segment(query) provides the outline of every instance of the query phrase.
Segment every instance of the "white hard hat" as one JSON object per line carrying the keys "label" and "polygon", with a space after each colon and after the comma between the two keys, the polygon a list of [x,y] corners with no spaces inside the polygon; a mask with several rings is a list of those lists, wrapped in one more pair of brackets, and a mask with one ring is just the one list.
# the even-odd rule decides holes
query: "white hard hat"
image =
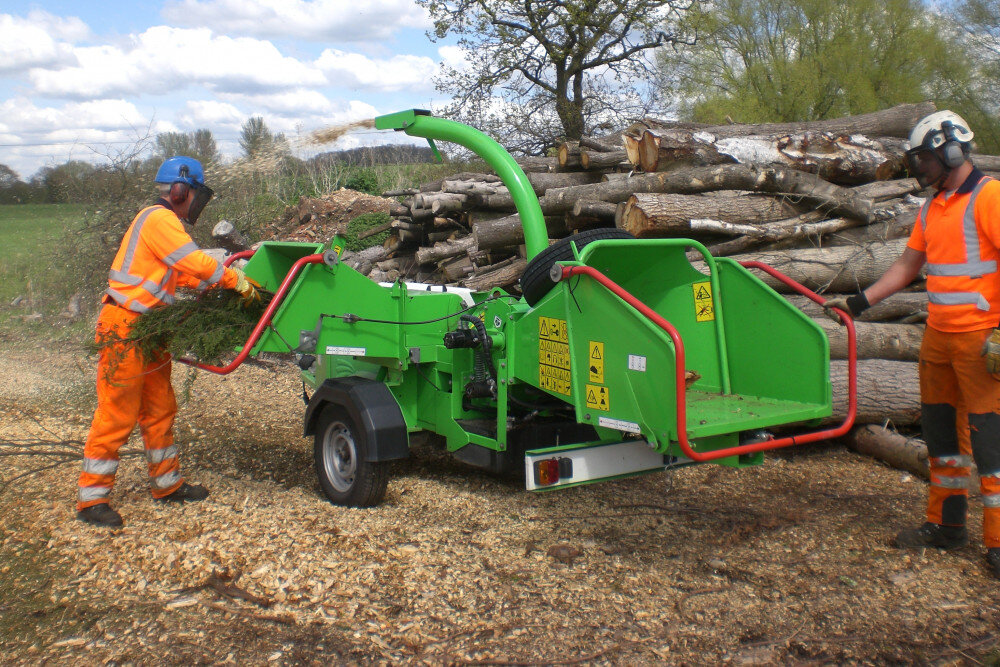
{"label": "white hard hat", "polygon": [[948,110],[942,110],[931,114],[919,120],[912,130],[909,137],[909,149],[934,149],[940,147],[950,140],[966,143],[972,142],[974,135],[966,121],[957,114]]}

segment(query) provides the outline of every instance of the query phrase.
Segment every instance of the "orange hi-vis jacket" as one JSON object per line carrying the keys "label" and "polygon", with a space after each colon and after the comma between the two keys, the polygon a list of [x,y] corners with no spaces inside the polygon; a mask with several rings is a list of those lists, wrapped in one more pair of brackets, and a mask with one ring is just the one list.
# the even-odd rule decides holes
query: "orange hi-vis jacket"
{"label": "orange hi-vis jacket", "polygon": [[201,251],[184,228],[177,215],[162,201],[140,211],[127,231],[109,272],[109,285],[105,299],[134,312],[143,313],[154,307],[173,303],[177,285],[202,289],[220,282],[224,288],[234,288],[238,279],[236,272]]}
{"label": "orange hi-vis jacket", "polygon": [[914,250],[927,253],[928,326],[943,332],[968,332],[1000,326],[1000,198],[1000,183],[975,168],[963,185],[946,199],[943,193],[938,193],[923,204],[907,245]]}

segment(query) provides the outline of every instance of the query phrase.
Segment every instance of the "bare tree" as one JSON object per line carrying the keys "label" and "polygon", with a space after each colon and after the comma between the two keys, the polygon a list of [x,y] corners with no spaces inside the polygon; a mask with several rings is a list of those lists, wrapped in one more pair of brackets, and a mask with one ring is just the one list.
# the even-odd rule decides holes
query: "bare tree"
{"label": "bare tree", "polygon": [[649,52],[664,45],[691,40],[674,29],[681,14],[691,5],[687,0],[418,0],[431,14],[436,26],[429,36],[435,40],[456,34],[467,58],[467,66],[446,67],[438,82],[438,89],[456,96],[446,113],[497,135],[510,149],[538,153],[560,136],[574,140],[603,122],[620,123],[626,117],[640,115],[651,106],[656,93],[650,82],[654,69]]}

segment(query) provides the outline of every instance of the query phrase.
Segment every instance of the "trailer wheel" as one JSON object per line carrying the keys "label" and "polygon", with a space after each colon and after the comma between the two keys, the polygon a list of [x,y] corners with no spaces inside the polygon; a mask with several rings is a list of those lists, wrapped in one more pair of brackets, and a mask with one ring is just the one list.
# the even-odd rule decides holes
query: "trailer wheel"
{"label": "trailer wheel", "polygon": [[635,239],[633,235],[626,231],[615,228],[598,228],[581,232],[562,239],[542,251],[529,262],[520,280],[522,293],[527,303],[532,306],[542,299],[555,285],[550,276],[550,271],[555,262],[571,260],[575,257],[569,242],[575,242],[578,251],[591,242],[600,240],[623,239]]}
{"label": "trailer wheel", "polygon": [[324,494],[334,504],[356,507],[367,507],[377,505],[385,496],[389,475],[389,461],[368,461],[369,445],[364,430],[358,427],[343,407],[327,403],[319,416],[314,437],[314,457],[319,483]]}

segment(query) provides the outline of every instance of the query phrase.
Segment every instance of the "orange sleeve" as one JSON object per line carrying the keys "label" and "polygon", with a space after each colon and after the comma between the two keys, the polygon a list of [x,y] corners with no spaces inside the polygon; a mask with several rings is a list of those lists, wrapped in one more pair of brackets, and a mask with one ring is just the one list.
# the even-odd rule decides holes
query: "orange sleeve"
{"label": "orange sleeve", "polygon": [[920,222],[919,213],[908,241],[907,247],[922,253],[926,253],[926,242],[923,231],[923,227]]}
{"label": "orange sleeve", "polygon": [[979,228],[996,248],[1000,248],[1000,181],[994,180],[985,184],[976,199],[975,206],[975,215]]}
{"label": "orange sleeve", "polygon": [[223,287],[233,288],[238,280],[236,274],[199,249],[197,245],[183,227],[180,221],[172,211],[164,210],[157,212],[150,216],[142,230],[144,239],[152,252],[163,262],[174,269],[182,276],[187,276],[188,282],[178,282],[183,285],[198,287],[202,281],[209,284],[221,283]]}

